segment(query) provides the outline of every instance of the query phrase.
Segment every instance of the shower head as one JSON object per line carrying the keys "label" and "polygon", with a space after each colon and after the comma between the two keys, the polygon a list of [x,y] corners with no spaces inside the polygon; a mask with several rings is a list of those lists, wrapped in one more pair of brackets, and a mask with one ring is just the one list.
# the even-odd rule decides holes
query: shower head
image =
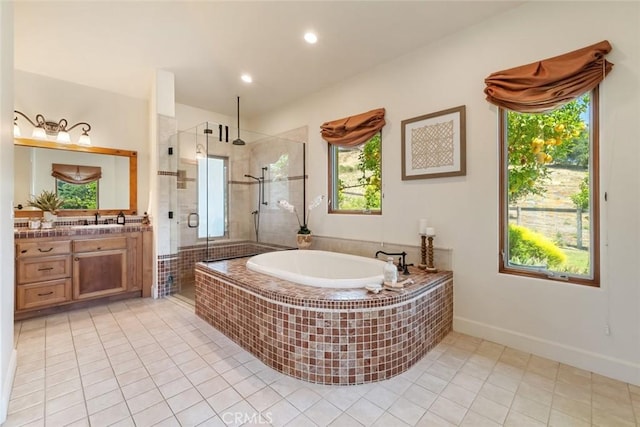
{"label": "shower head", "polygon": [[245,143],[240,137],[240,98],[238,95],[237,100],[237,127],[238,127],[237,131],[238,135],[237,139],[233,140],[232,143],[234,145],[245,145]]}
{"label": "shower head", "polygon": [[244,177],[252,178],[253,179],[257,181],[259,181],[262,179],[248,174],[245,174]]}

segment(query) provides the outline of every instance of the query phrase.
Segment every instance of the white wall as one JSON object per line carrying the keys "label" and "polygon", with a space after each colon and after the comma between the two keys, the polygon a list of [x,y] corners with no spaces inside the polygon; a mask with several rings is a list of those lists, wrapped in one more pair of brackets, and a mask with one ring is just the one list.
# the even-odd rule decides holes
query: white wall
{"label": "white wall", "polygon": [[[13,234],[13,185],[1,185],[0,190],[0,272],[0,339],[0,424],[5,421],[16,364],[16,353],[14,349],[13,324],[14,300],[14,257]],[[13,7],[11,2],[0,2],[0,50],[2,54],[0,58],[0,179],[2,183],[13,182],[13,133],[12,129],[13,109]]]}
{"label": "white wall", "polygon": [[[94,88],[21,71],[15,70],[14,88],[15,92],[15,108],[33,119],[40,113],[48,120],[55,121],[65,118],[72,125],[79,121],[88,122],[92,127],[90,135],[93,146],[130,150],[138,152],[138,211],[141,215],[148,206],[149,186],[148,178],[150,161],[148,145],[149,137],[149,116],[148,101],[125,96]],[[24,135],[30,135],[31,127],[24,119],[19,119],[19,124]],[[81,132],[77,128],[70,132],[72,141],[78,138]]]}
{"label": "white wall", "polygon": [[[387,124],[383,130],[383,216],[375,217],[316,214],[313,233],[328,236],[418,245],[418,219],[426,217],[437,230],[436,246],[453,248],[455,329],[640,385],[640,292],[639,288],[640,232],[637,221],[640,217],[639,136],[640,5],[636,2],[536,2],[527,4],[447,38],[293,104],[252,121],[252,128],[270,134],[309,124],[308,194],[327,194],[327,145],[318,134],[322,122],[385,106]],[[609,193],[609,202],[602,207],[602,287],[596,288],[498,274],[498,194],[497,109],[483,99],[484,79],[491,72],[547,58],[608,39],[614,47],[608,58],[616,66],[601,87],[601,189]],[[467,105],[467,175],[463,177],[408,181],[401,181],[400,136],[401,120],[461,105]],[[612,334],[604,335],[607,323]]]}
{"label": "white wall", "polygon": [[[179,131],[188,131],[205,122],[220,124],[229,126],[229,142],[236,138],[237,127],[237,119],[235,118],[218,113],[182,104],[175,103],[175,108],[176,118]],[[241,118],[243,127],[242,125],[241,132],[245,127],[244,122]],[[217,139],[217,129],[214,134]]]}

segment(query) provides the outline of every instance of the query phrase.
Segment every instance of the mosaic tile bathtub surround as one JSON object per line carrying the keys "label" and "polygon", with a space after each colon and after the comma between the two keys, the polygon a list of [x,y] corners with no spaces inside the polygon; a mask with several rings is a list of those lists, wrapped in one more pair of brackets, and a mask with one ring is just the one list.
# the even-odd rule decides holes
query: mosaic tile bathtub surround
{"label": "mosaic tile bathtub surround", "polygon": [[453,280],[451,272],[427,274],[417,269],[410,270],[415,283],[401,291],[384,291],[379,294],[371,294],[362,288],[346,290],[303,286],[250,271],[245,268],[246,258],[196,265],[196,314],[273,368],[288,375],[314,383],[344,385],[368,383],[391,378],[406,371],[442,340],[452,328],[453,304]]}

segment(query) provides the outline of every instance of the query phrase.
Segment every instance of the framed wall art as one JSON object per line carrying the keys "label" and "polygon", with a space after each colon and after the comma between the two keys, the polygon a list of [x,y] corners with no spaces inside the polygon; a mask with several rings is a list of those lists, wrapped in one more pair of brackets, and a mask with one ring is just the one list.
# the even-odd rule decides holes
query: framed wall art
{"label": "framed wall art", "polygon": [[401,121],[401,138],[402,180],[407,180],[446,177],[466,175],[466,130],[465,105]]}

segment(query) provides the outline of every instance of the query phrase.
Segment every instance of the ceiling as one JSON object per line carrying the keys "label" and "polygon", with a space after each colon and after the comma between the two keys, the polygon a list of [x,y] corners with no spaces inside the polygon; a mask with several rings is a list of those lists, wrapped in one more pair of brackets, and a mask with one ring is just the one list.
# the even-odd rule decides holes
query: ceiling
{"label": "ceiling", "polygon": [[[134,97],[148,99],[155,68],[174,72],[176,102],[235,117],[236,95],[242,98],[242,116],[256,116],[322,89],[523,3],[519,1],[305,1],[287,2],[265,1],[58,1],[17,0],[14,5],[15,67],[20,70],[94,87]],[[319,39],[316,45],[305,44],[302,34],[309,30],[316,31]],[[248,85],[240,80],[241,73],[251,73],[254,82]]]}

